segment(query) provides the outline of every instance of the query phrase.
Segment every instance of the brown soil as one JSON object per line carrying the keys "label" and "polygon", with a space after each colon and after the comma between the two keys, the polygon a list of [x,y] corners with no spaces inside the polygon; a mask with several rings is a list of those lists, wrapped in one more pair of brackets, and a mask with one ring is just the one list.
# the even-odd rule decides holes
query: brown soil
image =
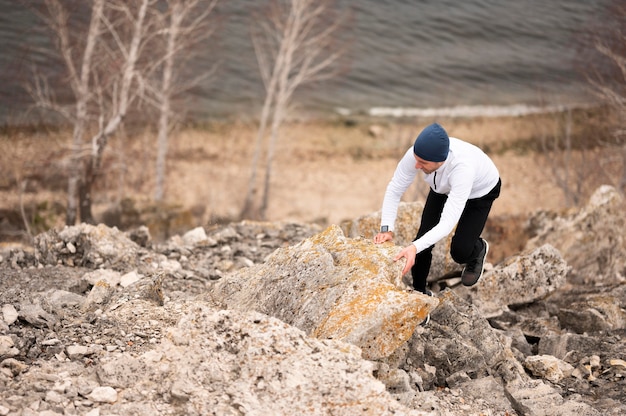
{"label": "brown soil", "polygon": [[[277,144],[272,173],[268,220],[290,220],[326,224],[337,223],[379,210],[386,185],[398,161],[421,129],[433,120],[389,120],[343,119],[327,121],[301,121],[285,124]],[[439,120],[451,135],[478,145],[490,154],[500,170],[503,183],[502,194],[493,207],[490,230],[504,246],[492,252],[497,260],[524,245],[522,220],[530,213],[540,209],[559,210],[565,207],[564,194],[547,173],[547,161],[537,149],[540,139],[559,127],[558,117],[551,115],[538,116]],[[221,220],[238,220],[251,172],[256,131],[252,123],[235,122],[184,129],[171,138],[167,164],[166,201],[191,211],[197,224],[187,224],[188,228]],[[16,132],[0,136],[2,177],[0,184],[2,223],[19,221],[19,204],[26,206],[26,217],[36,218],[34,207],[38,204],[40,222],[48,226],[62,226],[70,139],[69,132],[39,132],[34,133]],[[104,165],[105,172],[100,179],[95,194],[94,214],[100,219],[105,210],[127,198],[148,203],[154,191],[155,134],[147,131],[128,138],[115,137],[110,140]],[[406,200],[422,199],[428,190],[425,184],[418,180],[405,196]],[[259,169],[259,184],[265,171]],[[33,234],[38,231],[33,221]],[[18,184],[24,185],[21,193]],[[260,167],[266,162],[261,158]]]}
{"label": "brown soil", "polygon": [[[337,123],[321,123],[301,122],[286,126],[277,147],[271,186],[271,200],[268,212],[268,220],[296,220],[335,223],[379,210],[385,188],[399,159],[426,123],[359,123],[353,126]],[[167,193],[170,199],[187,205],[200,204],[206,206],[206,217],[236,217],[239,213],[250,176],[255,133],[253,126],[231,125],[217,131],[185,131],[171,147]],[[499,149],[491,154],[501,172],[503,180],[503,194],[494,207],[494,215],[509,214],[525,214],[538,208],[558,209],[564,206],[562,192],[546,178],[534,153],[520,147],[515,143],[533,139],[539,135],[530,120],[518,118],[511,119],[451,120],[445,124],[450,134],[474,143],[484,148]],[[406,199],[421,198],[427,191],[425,184],[417,182],[415,187],[407,193]],[[371,134],[374,125],[381,129],[378,135]]]}

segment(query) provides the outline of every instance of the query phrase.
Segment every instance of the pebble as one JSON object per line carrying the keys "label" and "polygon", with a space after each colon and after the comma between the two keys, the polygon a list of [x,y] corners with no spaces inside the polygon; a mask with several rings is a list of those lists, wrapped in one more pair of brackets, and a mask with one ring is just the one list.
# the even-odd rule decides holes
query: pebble
{"label": "pebble", "polygon": [[18,313],[16,309],[13,305],[9,304],[6,304],[2,306],[2,316],[4,321],[7,325],[11,325],[17,321],[18,317]]}
{"label": "pebble", "polygon": [[103,403],[113,403],[117,401],[117,391],[113,388],[109,386],[100,386],[102,387],[97,387],[86,397],[94,402]]}

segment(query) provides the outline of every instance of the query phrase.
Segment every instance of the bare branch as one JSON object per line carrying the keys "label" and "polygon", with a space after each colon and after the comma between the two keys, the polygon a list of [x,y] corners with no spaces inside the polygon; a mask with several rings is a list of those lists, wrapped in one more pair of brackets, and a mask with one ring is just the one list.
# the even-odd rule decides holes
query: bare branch
{"label": "bare branch", "polygon": [[[80,208],[80,219],[91,223],[91,189],[101,167],[103,154],[110,136],[119,131],[131,109],[138,109],[147,104],[167,115],[159,125],[166,125],[164,131],[170,131],[174,117],[171,99],[205,80],[214,73],[214,69],[201,74],[184,77],[180,71],[196,52],[192,49],[213,34],[216,28],[208,24],[207,18],[216,5],[218,0],[91,0],[87,2],[67,0],[43,0],[42,4],[33,0],[33,5],[53,35],[60,59],[67,73],[67,78],[73,97],[71,106],[58,103],[48,80],[35,71],[32,83],[27,87],[38,107],[56,111],[74,124],[71,169],[68,185],[68,225],[76,222],[76,211]],[[92,11],[88,23],[77,17],[84,16],[85,9]],[[172,44],[166,47],[164,40],[169,38]],[[169,8],[163,11],[165,3]]]}
{"label": "bare branch", "polygon": [[184,81],[178,79],[179,70],[185,62],[191,59],[192,53],[180,54],[184,51],[187,52],[195,46],[212,35],[215,28],[209,25],[208,17],[216,6],[218,0],[212,0],[208,2],[201,0],[168,0],[168,11],[159,19],[164,28],[160,33],[165,45],[162,58],[156,61],[154,69],[161,69],[161,80],[152,87],[149,82],[145,84],[153,97],[153,101],[159,113],[157,149],[155,200],[160,201],[164,194],[165,160],[168,148],[169,134],[173,127],[175,118],[172,101],[175,96],[197,85],[211,76],[214,72],[214,68],[197,76],[191,77]]}
{"label": "bare branch", "polygon": [[[336,63],[342,54],[339,50],[332,47],[336,33],[342,26],[342,16],[336,16],[332,14],[334,2],[330,1],[299,0],[271,1],[266,14],[255,18],[257,26],[253,28],[252,35],[253,44],[262,79],[266,90],[253,156],[252,169],[241,217],[264,217],[268,203],[271,168],[278,131],[287,114],[293,94],[303,84],[328,78],[338,72],[332,70],[332,65]],[[253,212],[252,199],[256,191],[256,178],[259,158],[262,150],[266,150],[264,193],[258,215]],[[267,124],[270,124],[270,135],[267,149],[262,148]]]}

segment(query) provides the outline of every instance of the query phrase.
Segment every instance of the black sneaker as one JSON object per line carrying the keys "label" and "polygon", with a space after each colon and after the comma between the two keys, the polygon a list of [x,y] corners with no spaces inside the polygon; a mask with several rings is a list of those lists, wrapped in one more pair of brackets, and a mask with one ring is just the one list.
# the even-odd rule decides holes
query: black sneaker
{"label": "black sneaker", "polygon": [[[420,323],[420,326],[426,326],[430,321],[430,313],[428,313],[426,318],[425,319],[425,320]],[[423,291],[424,294],[432,297],[434,296],[431,290],[426,289],[424,293]]]}
{"label": "black sneaker", "polygon": [[478,283],[483,274],[484,266],[486,258],[489,248],[487,241],[481,238],[480,239],[483,243],[483,248],[480,252],[477,258],[470,261],[466,265],[462,272],[461,279],[462,277],[462,284],[465,286],[472,286]]}

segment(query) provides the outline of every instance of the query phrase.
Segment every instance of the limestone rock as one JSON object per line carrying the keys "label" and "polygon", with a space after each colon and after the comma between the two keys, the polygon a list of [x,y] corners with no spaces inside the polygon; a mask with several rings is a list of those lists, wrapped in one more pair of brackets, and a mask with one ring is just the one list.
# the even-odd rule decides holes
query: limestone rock
{"label": "limestone rock", "polygon": [[81,308],[84,311],[92,310],[103,305],[111,299],[111,297],[115,291],[115,287],[111,285],[104,280],[99,280],[94,284]]}
{"label": "limestone rock", "polygon": [[215,295],[231,309],[255,310],[278,318],[318,338],[331,338],[351,343],[362,348],[364,357],[375,358],[387,356],[410,338],[415,328],[438,303],[436,298],[405,290],[399,276],[403,265],[392,260],[400,248],[389,243],[376,245],[369,239],[347,239],[338,226],[331,226],[324,231],[294,246],[276,250],[263,265],[241,270],[220,280],[215,287]]}
{"label": "limestone rock", "polygon": [[554,388],[538,380],[526,380],[528,381],[512,383],[505,387],[505,391],[515,410],[522,415],[530,415],[561,416],[568,415],[589,416],[600,416],[601,413],[586,404],[578,402],[565,400]]}
{"label": "limestone rock", "polygon": [[61,290],[48,290],[44,295],[43,299],[45,299],[46,304],[50,306],[52,310],[57,310],[70,307],[79,307],[85,301],[85,297],[75,293],[67,291]]}
{"label": "limestone rock", "polygon": [[101,381],[122,390],[124,397],[135,397],[135,403],[125,401],[111,406],[107,413],[130,414],[133,406],[144,406],[144,414],[153,413],[200,415],[210,414],[325,415],[426,415],[398,404],[385,389],[384,384],[372,377],[373,364],[362,360],[357,347],[334,340],[319,340],[307,337],[303,332],[276,319],[255,312],[217,311],[202,302],[193,302],[182,305],[182,317],[176,326],[168,329],[168,336],[151,351],[136,357],[123,356],[106,358],[97,370]]}
{"label": "limestone rock", "polygon": [[546,214],[540,213],[530,221],[535,225],[535,236],[527,242],[526,249],[532,249],[548,243],[556,247],[571,267],[570,278],[578,282],[596,282],[604,284],[619,282],[624,282],[626,266],[626,241],[624,237],[626,230],[626,218],[624,214],[624,199],[615,188],[608,186],[601,186],[592,196],[586,206],[579,210],[573,211],[553,219],[546,220],[539,217]]}
{"label": "limestone rock", "polygon": [[575,362],[583,357],[591,355],[595,352],[600,351],[607,347],[599,340],[591,336],[580,334],[565,333],[561,334],[552,334],[542,337],[539,342],[538,349],[540,355],[551,355],[563,360],[567,358],[570,362]]}
{"label": "limestone rock", "polygon": [[113,403],[117,401],[118,397],[118,393],[112,387],[106,386],[97,387],[86,397],[91,400],[98,403]]}
{"label": "limestone rock", "polygon": [[564,307],[559,310],[558,317],[562,327],[572,330],[578,333],[589,333],[603,330],[608,331],[622,329],[626,326],[626,312],[622,309],[618,300],[610,295],[593,295],[588,298],[571,303],[568,307]]}
{"label": "limestone rock", "polygon": [[17,311],[13,305],[9,304],[4,304],[1,309],[4,322],[8,325],[12,324],[17,320],[19,315]]}
{"label": "limestone rock", "polygon": [[42,328],[43,327],[51,327],[57,322],[57,318],[53,315],[44,310],[39,303],[24,303],[20,305],[19,318],[27,322],[36,327]]}
{"label": "limestone rock", "polygon": [[184,243],[189,246],[193,246],[208,241],[206,232],[203,227],[197,227],[185,233],[182,237]]}
{"label": "limestone rock", "polygon": [[[11,325],[0,319],[0,414],[108,414],[131,415],[156,414],[310,414],[441,415],[472,416],[476,414],[618,416],[626,413],[623,390],[626,344],[619,311],[626,303],[626,285],[618,279],[585,284],[572,272],[563,286],[557,277],[564,273],[564,259],[552,244],[541,244],[490,269],[481,284],[469,289],[446,282],[432,299],[404,290],[399,275],[402,265],[391,260],[402,244],[374,245],[369,237],[343,236],[335,226],[327,230],[300,224],[245,222],[205,227],[207,239],[191,246],[178,237],[161,244],[129,245],[129,239],[115,237],[116,229],[103,229],[103,249],[89,245],[99,239],[90,227],[77,227],[70,233],[38,236],[42,250],[12,250],[0,264],[0,305],[12,305],[19,316]],[[553,378],[528,370],[533,355],[575,367],[571,377]],[[120,285],[121,276],[133,270],[145,278],[125,288]],[[619,259],[594,258],[607,252],[590,249],[588,263],[605,265]],[[233,305],[240,301],[241,309],[259,308],[275,316],[248,311],[224,310],[227,296]],[[564,220],[557,216],[548,218],[536,229],[558,229]],[[412,319],[431,311],[430,324],[414,326]],[[106,393],[99,402],[91,393],[97,389]],[[436,275],[445,270],[442,263],[433,262]],[[230,265],[230,270],[215,271],[219,264]],[[434,248],[445,253],[447,241]],[[501,278],[489,280],[497,272]]]}
{"label": "limestone rock", "polygon": [[128,238],[124,233],[115,228],[110,228],[102,224],[95,226],[83,223],[75,226],[67,226],[60,231],[52,230],[35,237],[35,246],[37,250],[37,256],[41,264],[55,265],[59,263],[71,266],[81,266],[91,268],[110,268],[118,270],[136,262],[139,246]]}
{"label": "limestone rock", "polygon": [[554,247],[547,244],[536,249],[527,251],[509,259],[495,266],[494,270],[486,271],[479,284],[467,289],[463,288],[465,294],[480,311],[483,316],[490,317],[499,315],[511,305],[522,305],[544,298],[564,284],[568,269],[565,261]]}
{"label": "limestone rock", "polygon": [[14,343],[11,337],[2,335],[0,338],[0,358],[8,357],[17,355],[19,351],[14,348]]}
{"label": "limestone rock", "polygon": [[[421,220],[421,216],[424,205],[420,202],[401,202],[399,205],[395,226],[393,243],[397,245],[403,247],[411,243],[415,239]],[[433,257],[430,271],[428,281],[436,280],[438,277],[452,273],[456,271],[460,271],[460,265],[453,261],[449,253],[452,234],[436,244],[433,250]],[[341,227],[345,235],[352,238],[361,237],[367,239],[372,239],[380,229],[381,211],[362,216],[356,219],[343,221]],[[409,284],[412,280],[409,272],[405,278]]]}
{"label": "limestone rock", "polygon": [[525,368],[532,372],[535,376],[543,378],[554,383],[558,382],[564,378],[570,376],[574,370],[573,366],[555,357],[548,355],[541,355],[537,356],[528,356],[523,363]]}
{"label": "limestone rock", "polygon": [[121,276],[120,272],[106,269],[97,269],[87,273],[83,276],[83,280],[87,282],[90,286],[96,285],[98,281],[102,281],[112,287],[119,285],[121,281]]}
{"label": "limestone rock", "polygon": [[[416,332],[413,337],[409,340],[405,360],[412,363],[427,363],[436,368],[436,377],[440,385],[444,385],[447,378],[456,373],[464,372],[472,378],[486,377],[489,370],[495,374],[505,368],[511,373],[499,377],[516,379],[524,376],[524,369],[515,359],[502,334],[491,328],[488,321],[481,316],[476,306],[469,303],[447,288],[439,296],[440,304],[431,315],[431,321],[423,333]],[[412,367],[416,364],[406,364]]]}
{"label": "limestone rock", "polygon": [[457,388],[466,395],[475,399],[488,402],[492,410],[494,415],[511,415],[515,412],[505,394],[503,386],[492,376],[488,376],[483,378],[468,381],[460,384]]}
{"label": "limestone rock", "polygon": [[[423,206],[422,202],[401,202],[398,208],[398,212],[395,225],[394,236],[394,241],[396,245],[403,246],[408,245],[415,237],[420,223]],[[362,237],[366,239],[371,239],[378,233],[381,223],[381,210],[373,213],[361,216],[353,220],[345,220],[340,225],[346,237],[356,238],[357,237]]]}

